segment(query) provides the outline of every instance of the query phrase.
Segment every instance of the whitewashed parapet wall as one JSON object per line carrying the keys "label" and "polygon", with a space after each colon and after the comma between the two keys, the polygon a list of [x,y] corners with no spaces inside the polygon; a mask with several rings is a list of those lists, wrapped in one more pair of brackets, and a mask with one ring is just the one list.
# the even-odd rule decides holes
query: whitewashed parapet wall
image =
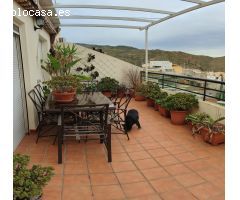
{"label": "whitewashed parapet wall", "polygon": [[141,68],[137,66],[124,61],[111,56],[104,54],[106,53],[101,53],[85,47],[78,45],[75,46],[78,48],[79,57],[83,60],[81,60],[79,65],[77,66],[84,67],[84,63],[85,63],[89,53],[95,55],[95,59],[91,62],[96,68],[95,70],[99,72],[99,78],[97,79],[100,79],[107,76],[116,79],[120,83],[124,84],[128,86],[129,84],[127,76],[128,71],[133,69],[135,70],[139,70],[139,73]]}

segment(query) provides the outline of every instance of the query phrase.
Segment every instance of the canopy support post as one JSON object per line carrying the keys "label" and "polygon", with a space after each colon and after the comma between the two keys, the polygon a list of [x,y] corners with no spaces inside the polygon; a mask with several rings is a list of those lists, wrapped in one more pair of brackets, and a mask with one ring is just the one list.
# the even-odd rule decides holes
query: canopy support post
{"label": "canopy support post", "polygon": [[149,63],[148,58],[148,28],[146,28],[145,31],[145,80],[147,83],[148,79],[148,61]]}

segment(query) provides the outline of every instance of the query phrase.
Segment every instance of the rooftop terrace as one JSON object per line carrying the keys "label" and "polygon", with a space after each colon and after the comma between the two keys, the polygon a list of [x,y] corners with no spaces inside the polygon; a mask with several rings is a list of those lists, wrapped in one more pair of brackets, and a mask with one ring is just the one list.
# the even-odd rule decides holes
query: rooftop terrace
{"label": "rooftop terrace", "polygon": [[55,168],[55,175],[50,182],[44,189],[43,200],[54,200],[105,199],[165,199],[163,200],[178,199],[190,200],[197,199],[212,199],[210,200],[224,199],[224,161],[225,157],[224,153],[225,145],[213,146],[204,142],[198,137],[192,137],[191,132],[187,126],[178,126],[171,124],[170,120],[161,116],[158,112],[146,106],[146,102],[136,102],[132,100],[130,107],[138,110],[140,114],[140,121],[143,129],[133,128],[129,135],[131,139],[128,141],[125,135],[112,135],[112,146],[113,160],[111,164],[107,162],[104,146],[97,141],[90,141],[79,143],[75,141],[68,141],[64,143],[64,147],[63,164],[57,165],[57,144],[52,145],[53,138],[48,138],[40,139],[37,145],[35,142],[36,134],[26,135],[18,147],[16,152],[30,155],[32,164],[50,165]]}

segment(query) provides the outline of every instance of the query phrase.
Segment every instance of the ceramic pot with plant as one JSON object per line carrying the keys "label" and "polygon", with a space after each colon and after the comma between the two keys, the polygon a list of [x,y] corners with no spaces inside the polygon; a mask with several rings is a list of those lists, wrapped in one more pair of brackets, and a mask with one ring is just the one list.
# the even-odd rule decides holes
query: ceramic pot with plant
{"label": "ceramic pot with plant", "polygon": [[209,120],[207,119],[211,118],[208,114],[200,112],[195,113],[191,114],[190,114],[186,116],[185,121],[186,119],[187,124],[192,131],[193,136],[194,135],[199,134],[201,129],[204,128],[204,124],[203,126],[204,121]]}
{"label": "ceramic pot with plant", "polygon": [[13,156],[13,199],[16,200],[41,200],[41,197],[43,192],[43,188],[50,180],[53,175],[54,175],[52,167],[42,167],[39,165],[33,165],[30,169],[28,166],[30,160],[30,156],[17,154]]}
{"label": "ceramic pot with plant", "polygon": [[164,102],[166,101],[164,101],[168,95],[168,93],[166,92],[159,92],[159,93],[156,98],[155,101],[155,106],[156,104],[158,108],[158,112],[159,111],[161,115],[166,117],[170,116],[169,113],[170,115],[169,111],[167,111],[164,107]]}
{"label": "ceramic pot with plant", "polygon": [[170,110],[171,117],[171,121],[172,123],[177,125],[181,125],[185,124],[185,119],[189,111],[194,108],[198,106],[198,100],[195,96],[195,95],[184,93],[176,93],[176,94],[169,96],[166,99],[166,103],[165,105],[168,110]]}
{"label": "ceramic pot with plant", "polygon": [[155,98],[156,100],[158,96],[161,91],[159,85],[157,83],[149,82],[148,81],[146,88],[147,105],[148,106],[150,107],[154,107],[155,103]]}
{"label": "ceramic pot with plant", "polygon": [[101,91],[105,96],[110,97],[111,97],[112,93],[117,93],[117,90],[119,86],[119,82],[113,78],[107,77],[102,78],[98,83],[97,86],[99,91]]}
{"label": "ceramic pot with plant", "polygon": [[53,90],[52,93],[56,102],[63,102],[61,103],[69,102],[73,101],[74,97],[76,94],[77,88],[79,85],[77,77],[71,75],[71,70],[80,60],[77,55],[77,49],[75,45],[56,44],[49,54],[47,54],[47,59],[43,65],[41,67],[47,72],[48,72],[51,77],[51,80],[45,82],[49,87],[49,88]]}
{"label": "ceramic pot with plant", "polygon": [[61,103],[66,103],[71,102],[74,100],[77,90],[80,91],[81,89],[82,84],[81,83],[76,76],[72,75],[65,75],[67,76],[62,76],[52,77],[52,79],[48,81],[45,81],[44,84],[45,84],[53,91],[52,93],[55,101]]}
{"label": "ceramic pot with plant", "polygon": [[139,84],[135,89],[135,96],[134,94],[135,101],[144,101],[145,100],[145,96],[144,96],[146,89],[146,85],[142,83],[143,84]]}
{"label": "ceramic pot with plant", "polygon": [[219,123],[221,121],[225,119],[225,117],[221,117],[215,120],[210,117],[211,118],[204,119],[202,123],[203,127],[200,131],[201,134],[204,141],[209,143],[213,145],[217,145],[225,142],[225,127],[224,125]]}

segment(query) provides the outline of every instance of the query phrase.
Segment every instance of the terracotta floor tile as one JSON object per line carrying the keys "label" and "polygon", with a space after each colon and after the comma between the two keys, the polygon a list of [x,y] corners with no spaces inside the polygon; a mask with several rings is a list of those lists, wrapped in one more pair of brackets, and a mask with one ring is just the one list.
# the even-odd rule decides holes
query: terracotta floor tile
{"label": "terracotta floor tile", "polygon": [[175,165],[165,166],[165,168],[169,174],[174,175],[172,176],[185,174],[187,173],[190,173],[191,171],[191,170],[187,168],[187,167],[182,164],[177,164]]}
{"label": "terracotta floor tile", "polygon": [[132,152],[143,151],[144,150],[143,147],[142,147],[138,144],[135,144],[131,145],[125,146],[126,151],[128,152]]}
{"label": "terracotta floor tile", "polygon": [[68,187],[65,186],[63,190],[62,200],[77,200],[82,199],[87,200],[91,200],[93,199],[91,187],[87,186],[75,187],[68,186]]}
{"label": "terracotta floor tile", "polygon": [[90,174],[89,177],[90,175],[91,184],[94,185],[109,185],[118,184],[118,181],[116,175],[113,173],[103,173],[101,174]]}
{"label": "terracotta floor tile", "polygon": [[130,200],[161,200],[162,198],[157,194],[150,194],[152,195],[141,196],[133,198],[130,198]]}
{"label": "terracotta floor tile", "polygon": [[120,186],[118,185],[109,185],[107,186],[94,186],[92,187],[94,198],[94,200],[103,200],[124,199],[125,197],[125,196]]}
{"label": "terracotta floor tile", "polygon": [[148,159],[138,160],[136,160],[134,161],[137,167],[142,170],[145,169],[154,168],[159,166],[157,162],[155,160],[151,158]]}
{"label": "terracotta floor tile", "polygon": [[140,182],[145,180],[145,179],[141,174],[139,171],[130,171],[126,172],[122,172],[116,173],[116,175],[118,179],[121,184],[127,183]]}
{"label": "terracotta floor tile", "polygon": [[168,156],[163,156],[155,158],[160,165],[162,166],[166,166],[176,164],[180,162],[175,158],[175,157],[171,155],[166,155]]}
{"label": "terracotta floor tile", "polygon": [[176,190],[168,192],[161,194],[161,198],[162,196],[164,200],[174,200],[178,199],[185,200],[197,200],[192,194],[185,189],[179,189],[177,190]]}
{"label": "terracotta floor tile", "polygon": [[180,146],[169,146],[171,147],[166,147],[166,150],[172,154],[176,154],[183,153],[187,151],[184,147]]}
{"label": "terracotta floor tile", "polygon": [[166,192],[174,191],[174,190],[182,188],[182,187],[174,178],[170,177],[165,177],[167,178],[162,178],[155,180],[151,180],[150,182],[157,192],[161,193]]}
{"label": "terracotta floor tile", "polygon": [[93,162],[88,163],[88,168],[90,173],[104,173],[113,172],[112,167],[111,169],[111,164],[105,161],[101,162],[95,162],[91,163]]}
{"label": "terracotta floor tile", "polygon": [[85,155],[76,153],[77,154],[73,153],[69,153],[67,154],[66,154],[64,162],[67,163],[79,163],[79,162],[81,163],[86,161],[86,159]]}
{"label": "terracotta floor tile", "polygon": [[71,186],[73,187],[86,186],[90,185],[90,180],[88,175],[65,175],[64,178],[64,186]]}
{"label": "terracotta floor tile", "polygon": [[84,174],[88,173],[87,165],[84,163],[66,163],[64,169],[64,174]]}
{"label": "terracotta floor tile", "polygon": [[127,153],[115,153],[113,154],[112,155],[112,162],[115,162],[128,161],[130,160],[129,155],[128,157]]}
{"label": "terracotta floor tile", "polygon": [[54,187],[52,186],[57,187],[62,187],[63,183],[63,176],[61,175],[54,175],[48,183],[46,187],[48,188],[49,187]]}
{"label": "terracotta floor tile", "polygon": [[43,190],[43,193],[42,200],[61,200],[61,196],[62,188],[53,186],[51,187],[47,187],[46,189],[46,186]]}
{"label": "terracotta floor tile", "polygon": [[181,184],[185,187],[187,187],[198,184],[205,182],[205,180],[200,177],[200,176],[195,173],[186,173],[188,174],[184,174],[175,176],[175,179]]}
{"label": "terracotta floor tile", "polygon": [[141,171],[148,180],[151,180],[160,178],[169,176],[169,175],[166,170],[165,170],[161,167],[156,167],[158,168],[145,169],[141,170]]}
{"label": "terracotta floor tile", "polygon": [[200,160],[196,160],[183,163],[188,167],[193,170],[199,171],[200,170],[205,170],[211,168],[213,168],[203,159],[198,159]]}
{"label": "terracotta floor tile", "polygon": [[224,172],[223,174],[220,170],[213,168],[207,168],[209,169],[205,169],[196,171],[201,177],[208,181],[213,181],[218,178],[220,178],[224,179]]}
{"label": "terracotta floor tile", "polygon": [[154,149],[148,150],[149,154],[150,154],[154,157],[158,157],[168,155],[170,154],[163,148],[156,148],[158,149]]}
{"label": "terracotta floor tile", "polygon": [[114,172],[121,172],[126,171],[135,170],[137,169],[134,164],[130,161],[126,161],[128,162],[113,162],[112,165]]}
{"label": "terracotta floor tile", "polygon": [[62,175],[63,173],[63,164],[59,164],[49,163],[41,163],[41,165],[46,167],[50,166],[53,167],[54,171],[54,174],[58,175]]}
{"label": "terracotta floor tile", "polygon": [[154,190],[152,188],[147,182],[139,182],[137,183],[123,184],[122,186],[125,193],[128,198],[130,197],[134,197],[147,195],[150,194],[154,194]]}
{"label": "terracotta floor tile", "polygon": [[155,142],[146,142],[141,144],[144,148],[145,149],[147,150],[160,148],[161,146],[159,143]]}
{"label": "terracotta floor tile", "polygon": [[193,195],[199,199],[203,200],[206,199],[212,199],[210,198],[221,194],[222,192],[222,190],[216,187],[210,183],[205,183],[191,187],[188,189]]}
{"label": "terracotta floor tile", "polygon": [[183,162],[188,161],[190,161],[198,159],[197,157],[190,152],[183,152],[185,153],[176,154],[175,157],[181,161]]}
{"label": "terracotta floor tile", "polygon": [[132,160],[138,160],[142,159],[151,158],[151,156],[145,151],[139,151],[137,152],[130,152],[129,155]]}

